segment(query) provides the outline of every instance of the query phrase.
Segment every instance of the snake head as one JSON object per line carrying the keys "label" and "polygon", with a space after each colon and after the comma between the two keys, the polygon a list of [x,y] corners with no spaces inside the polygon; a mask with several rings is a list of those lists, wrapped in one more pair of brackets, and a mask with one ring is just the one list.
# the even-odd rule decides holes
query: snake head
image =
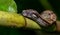
{"label": "snake head", "polygon": [[[23,10],[22,13],[22,15],[29,18],[34,20],[35,21],[40,25],[45,27],[51,25],[55,20],[56,22],[56,16],[53,12],[48,10],[44,11],[40,14],[35,10],[31,9],[26,9],[28,10]],[[50,15],[49,16],[49,14],[50,14]],[[47,18],[48,18],[48,19],[47,20]]]}
{"label": "snake head", "polygon": [[37,17],[38,13],[36,10],[30,9],[26,9],[28,10],[23,10],[22,12],[23,16],[30,18],[39,18]]}

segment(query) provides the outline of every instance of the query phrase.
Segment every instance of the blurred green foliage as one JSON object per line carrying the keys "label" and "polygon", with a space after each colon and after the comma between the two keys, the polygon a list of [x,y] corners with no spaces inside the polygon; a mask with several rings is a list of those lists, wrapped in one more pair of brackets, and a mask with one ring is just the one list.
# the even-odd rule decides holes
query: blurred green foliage
{"label": "blurred green foliage", "polygon": [[17,7],[15,2],[13,1],[15,0],[0,0],[0,11],[4,11],[11,12],[17,12]]}
{"label": "blurred green foliage", "polygon": [[[48,33],[41,31],[37,30],[39,31],[35,30],[30,30],[22,28],[9,27],[6,27],[0,26],[0,34],[3,35],[58,35],[60,33],[54,32],[50,32],[52,33],[46,32]],[[19,13],[21,13],[23,9],[34,9],[38,11],[40,13],[44,10],[46,10],[45,6],[44,8],[43,6],[40,1],[41,0],[15,0],[15,1],[17,5],[18,14]],[[48,3],[53,7],[53,11],[57,14],[59,21],[60,19],[60,15],[59,17],[60,13],[59,10],[60,12],[60,0],[48,0]],[[50,8],[49,6],[48,9]],[[43,1],[43,3],[44,3],[44,2]]]}

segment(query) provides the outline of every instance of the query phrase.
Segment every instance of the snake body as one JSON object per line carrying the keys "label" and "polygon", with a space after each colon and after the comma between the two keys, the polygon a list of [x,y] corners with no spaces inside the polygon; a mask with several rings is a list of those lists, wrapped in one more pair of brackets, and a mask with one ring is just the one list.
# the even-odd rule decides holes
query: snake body
{"label": "snake body", "polygon": [[[56,15],[53,12],[50,12],[50,10],[47,10],[40,14],[36,10],[33,10],[33,9],[27,9],[27,10],[23,10],[23,12],[22,12],[23,16],[27,17],[32,19],[35,20],[39,25],[46,27],[47,26],[51,25],[52,23],[56,21]],[[47,17],[50,17],[47,19]],[[50,21],[50,20],[53,20],[53,21]],[[48,15],[51,14],[50,16]],[[53,13],[52,15],[51,13]],[[46,13],[48,13],[46,14]],[[53,19],[53,18],[55,18]],[[49,20],[49,19],[51,19]],[[46,16],[47,16],[47,17]],[[54,17],[53,17],[54,16]],[[46,17],[46,18],[45,17]],[[47,19],[47,20],[46,20]],[[48,20],[48,21],[47,20]],[[50,22],[49,22],[50,21]]]}

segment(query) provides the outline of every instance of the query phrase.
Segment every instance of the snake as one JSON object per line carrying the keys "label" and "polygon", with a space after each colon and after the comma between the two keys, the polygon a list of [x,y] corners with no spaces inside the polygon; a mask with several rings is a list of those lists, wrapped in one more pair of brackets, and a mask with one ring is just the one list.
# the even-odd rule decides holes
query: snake
{"label": "snake", "polygon": [[22,13],[22,15],[35,21],[41,26],[46,27],[53,24],[55,21],[56,23],[56,18],[57,18],[55,13],[51,10],[47,10],[43,11],[40,15],[36,10],[30,9],[26,9],[28,10],[23,10]]}

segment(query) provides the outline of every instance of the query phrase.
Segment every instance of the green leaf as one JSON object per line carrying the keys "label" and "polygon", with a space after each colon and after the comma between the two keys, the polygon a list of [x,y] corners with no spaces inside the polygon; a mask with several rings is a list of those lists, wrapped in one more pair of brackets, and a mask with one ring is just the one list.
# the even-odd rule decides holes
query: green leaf
{"label": "green leaf", "polygon": [[11,12],[17,12],[17,7],[15,2],[13,1],[15,0],[0,0],[0,11],[4,11]]}

